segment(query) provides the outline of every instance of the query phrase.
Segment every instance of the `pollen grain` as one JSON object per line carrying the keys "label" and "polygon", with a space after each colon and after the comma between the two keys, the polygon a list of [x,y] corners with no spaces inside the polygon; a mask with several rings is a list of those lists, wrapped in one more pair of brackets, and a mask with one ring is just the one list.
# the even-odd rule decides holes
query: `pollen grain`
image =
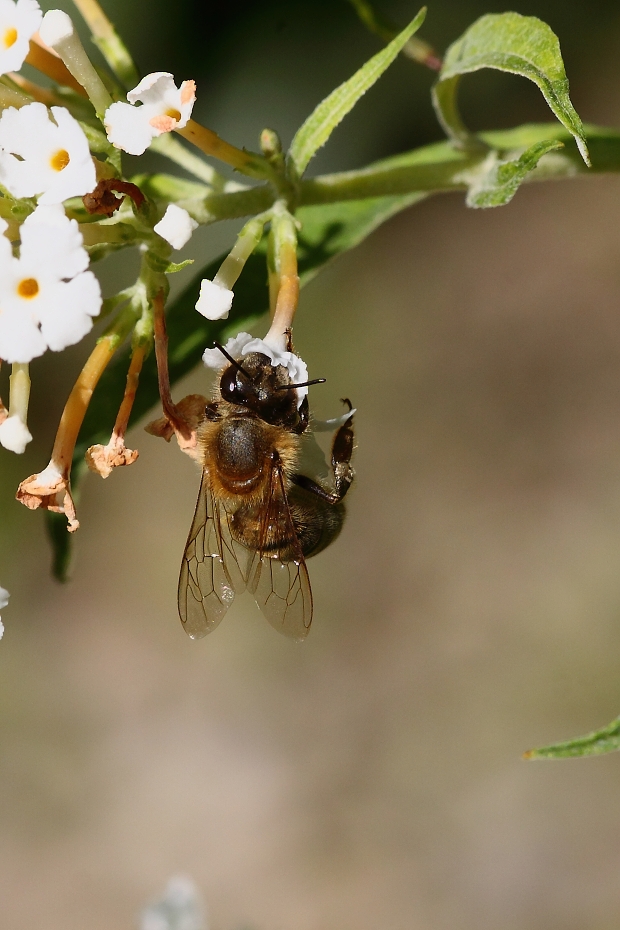
{"label": "pollen grain", "polygon": [[70,163],[70,155],[66,150],[60,149],[54,153],[50,160],[50,165],[52,169],[58,172],[62,171]]}
{"label": "pollen grain", "polygon": [[5,30],[3,38],[4,47],[8,49],[8,48],[12,47],[17,40],[18,36],[17,30],[13,27],[10,27]]}
{"label": "pollen grain", "polygon": [[20,281],[17,288],[19,296],[25,298],[30,299],[36,296],[39,291],[39,286],[37,280],[33,278],[28,278]]}

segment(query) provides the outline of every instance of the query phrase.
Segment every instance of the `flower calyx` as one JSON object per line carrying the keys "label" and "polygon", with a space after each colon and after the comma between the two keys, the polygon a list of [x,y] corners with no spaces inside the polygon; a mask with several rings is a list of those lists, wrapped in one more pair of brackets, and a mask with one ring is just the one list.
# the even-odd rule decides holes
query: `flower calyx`
{"label": "flower calyx", "polygon": [[115,468],[133,464],[139,456],[138,450],[133,450],[126,447],[122,436],[113,436],[107,445],[97,444],[89,447],[85,454],[86,463],[90,471],[98,474],[104,479],[108,477]]}
{"label": "flower calyx", "polygon": [[16,493],[16,499],[32,510],[40,508],[65,514],[68,522],[68,532],[75,532],[80,525],[77,519],[75,505],[71,494],[69,477],[60,470],[52,460],[46,468],[41,473],[33,475],[21,482]]}

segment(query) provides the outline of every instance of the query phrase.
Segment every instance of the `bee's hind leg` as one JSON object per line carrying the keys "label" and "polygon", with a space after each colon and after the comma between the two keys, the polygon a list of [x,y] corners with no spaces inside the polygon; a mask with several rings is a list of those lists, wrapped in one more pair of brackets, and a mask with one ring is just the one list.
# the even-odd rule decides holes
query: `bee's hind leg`
{"label": "bee's hind leg", "polygon": [[[335,435],[332,445],[331,461],[335,487],[338,496],[338,500],[342,500],[350,487],[355,473],[350,463],[354,446],[353,415],[340,426]],[[348,398],[343,398],[342,402],[346,404],[351,412],[353,406]]]}
{"label": "bee's hind leg", "polygon": [[[350,462],[353,453],[354,443],[353,417],[351,416],[337,430],[332,444],[331,463],[333,476],[334,490],[330,492],[316,482],[304,475],[294,475],[292,479],[293,483],[326,501],[335,505],[342,501],[351,485],[355,474]],[[352,410],[351,402],[347,399],[342,400]]]}

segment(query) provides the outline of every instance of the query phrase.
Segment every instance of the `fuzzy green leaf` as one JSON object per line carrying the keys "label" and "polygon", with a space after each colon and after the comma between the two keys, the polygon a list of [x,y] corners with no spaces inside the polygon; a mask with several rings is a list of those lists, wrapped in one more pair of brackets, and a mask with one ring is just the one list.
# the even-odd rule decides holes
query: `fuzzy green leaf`
{"label": "fuzzy green leaf", "polygon": [[545,759],[579,757],[606,754],[620,749],[620,716],[607,726],[599,730],[575,739],[528,751],[523,755],[527,759]]}
{"label": "fuzzy green leaf", "polygon": [[426,8],[422,8],[413,21],[383,49],[362,66],[352,77],[338,87],[319,104],[297,132],[292,142],[288,155],[289,166],[297,178],[301,178],[308,164],[318,149],[326,143],[334,129],[351,110],[362,96],[378,79],[395,59],[405,44],[423,23],[426,13]]}
{"label": "fuzzy green leaf", "polygon": [[[495,151],[491,152],[485,161],[475,170],[469,172],[470,181],[466,198],[467,206],[475,208],[489,208],[507,204],[514,196],[519,187],[529,173],[536,168],[541,157],[549,152],[563,148],[563,143],[556,140],[547,140],[533,145],[514,160],[501,160]],[[462,174],[466,177],[467,171]]]}
{"label": "fuzzy green leaf", "polygon": [[539,87],[553,113],[572,135],[586,164],[590,164],[587,146],[582,123],[569,98],[569,87],[557,37],[548,25],[535,17],[524,16],[513,12],[483,15],[447,51],[439,79],[433,90],[433,100],[440,121],[449,136],[462,144],[471,144],[472,138],[461,121],[456,102],[457,87],[461,75],[485,68],[491,68],[516,74],[529,78]]}

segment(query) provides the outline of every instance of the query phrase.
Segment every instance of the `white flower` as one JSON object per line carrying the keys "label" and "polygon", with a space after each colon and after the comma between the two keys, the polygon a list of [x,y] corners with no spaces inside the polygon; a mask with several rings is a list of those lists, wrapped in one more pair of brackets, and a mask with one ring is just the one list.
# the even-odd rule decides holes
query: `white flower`
{"label": "white flower", "polygon": [[196,889],[192,881],[184,876],[175,876],[169,881],[162,898],[145,909],[140,920],[140,930],[206,930],[207,924],[203,907]]}
{"label": "white flower", "polygon": [[17,199],[39,195],[39,204],[58,204],[70,197],[91,192],[96,184],[96,174],[86,137],[78,123],[64,107],[51,107],[55,122],[51,121],[47,108],[41,103],[35,102],[18,109],[11,107],[3,111],[0,121],[0,181]]}
{"label": "white flower", "polygon": [[[115,102],[106,111],[104,121],[108,139],[115,146],[132,155],[140,155],[147,149],[153,138],[177,128],[183,128],[189,120],[195,100],[195,81],[184,81],[180,88],[176,87],[172,74],[164,72],[155,72],[145,77],[127,96],[129,103]],[[134,105],[141,102],[141,106]]]}
{"label": "white flower", "polygon": [[[101,296],[99,284],[92,272],[86,270],[89,261],[76,220],[68,220],[61,205],[38,206],[21,227],[21,245],[19,258],[14,258],[9,240],[0,234],[0,357],[8,362],[28,362],[49,348],[57,352],[79,341],[92,327],[92,318],[100,312]],[[3,220],[0,224],[0,233],[7,227]]]}
{"label": "white flower", "polygon": [[231,308],[234,295],[232,290],[227,289],[216,283],[208,279],[202,279],[199,298],[195,306],[196,310],[209,320],[219,320],[227,318]]}
{"label": "white flower", "polygon": [[[9,593],[5,588],[0,587],[0,609],[1,609],[8,605],[9,597]],[[4,633],[4,627],[0,619],[0,640]]]}
{"label": "white flower", "polygon": [[36,0],[0,0],[0,74],[5,74],[12,71],[18,71],[22,66],[29,50],[29,41],[39,27],[42,17],[42,12]]}
{"label": "white flower", "polygon": [[17,454],[22,454],[25,450],[26,445],[32,440],[32,436],[26,426],[18,415],[13,415],[8,417],[0,423],[0,443],[4,448]]}
{"label": "white flower", "polygon": [[[269,358],[273,367],[282,366],[286,368],[292,383],[299,383],[308,381],[308,370],[305,362],[299,357],[289,351],[279,351],[265,341],[242,332],[228,340],[224,348],[234,358],[241,357],[253,352],[262,353]],[[227,363],[225,358],[218,348],[208,348],[204,351],[202,359],[206,366],[220,371]],[[307,387],[297,388],[298,406],[300,406],[308,391]]]}
{"label": "white flower", "polygon": [[199,225],[189,214],[185,209],[173,203],[169,204],[163,217],[154,227],[154,231],[163,238],[175,249],[181,249],[189,240],[193,232]]}

